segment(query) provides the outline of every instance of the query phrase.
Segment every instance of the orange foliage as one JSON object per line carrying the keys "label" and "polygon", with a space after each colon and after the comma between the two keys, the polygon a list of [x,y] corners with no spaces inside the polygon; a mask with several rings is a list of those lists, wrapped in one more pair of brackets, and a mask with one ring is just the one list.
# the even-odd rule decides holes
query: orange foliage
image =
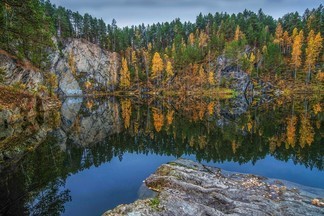
{"label": "orange foliage", "polygon": [[212,115],[214,111],[215,103],[214,101],[213,101],[209,103],[207,108],[208,110],[208,114],[211,115]]}
{"label": "orange foliage", "polygon": [[199,146],[199,147],[202,151],[207,145],[207,139],[205,135],[200,135],[199,134],[198,139],[199,144],[198,142]]}
{"label": "orange foliage", "polygon": [[160,132],[163,126],[164,118],[163,113],[158,109],[152,108],[153,114],[153,118],[154,124],[153,122],[156,131],[159,132]]}
{"label": "orange foliage", "polygon": [[121,101],[122,117],[124,121],[124,126],[126,129],[129,128],[130,124],[131,114],[131,100],[127,98],[122,100]]}
{"label": "orange foliage", "polygon": [[305,144],[311,145],[313,143],[314,139],[314,130],[307,115],[303,114],[302,116],[301,114],[301,126],[299,132],[299,142],[301,147],[304,148],[305,146]]}
{"label": "orange foliage", "polygon": [[321,105],[322,104],[318,103],[313,106],[313,110],[315,114],[316,115],[322,111]]}
{"label": "orange foliage", "polygon": [[91,100],[90,100],[88,101],[87,101],[86,105],[87,109],[90,109],[91,110],[94,104],[95,103]]}
{"label": "orange foliage", "polygon": [[169,111],[171,110],[169,110],[166,116],[167,121],[167,125],[171,125],[173,121],[174,111],[174,110]]}
{"label": "orange foliage", "polygon": [[287,138],[286,143],[289,145],[285,148],[288,148],[290,146],[295,147],[296,139],[296,129],[297,117],[295,116],[291,116],[293,117],[287,118],[287,123],[288,121],[286,133]]}
{"label": "orange foliage", "polygon": [[237,150],[240,146],[239,143],[238,145],[234,139],[231,144],[233,153],[236,154]]}

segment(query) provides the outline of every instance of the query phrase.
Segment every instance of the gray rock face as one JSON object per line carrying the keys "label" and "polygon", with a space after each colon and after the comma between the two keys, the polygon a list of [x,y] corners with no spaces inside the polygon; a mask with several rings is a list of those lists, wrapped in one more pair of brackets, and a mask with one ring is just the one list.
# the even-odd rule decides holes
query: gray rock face
{"label": "gray rock face", "polygon": [[230,66],[227,67],[221,71],[221,76],[223,80],[225,80],[230,83],[229,86],[230,88],[235,90],[240,94],[247,93],[245,92],[253,88],[253,83],[252,85],[250,77],[246,72],[239,70],[237,70],[237,68]]}
{"label": "gray rock face", "polygon": [[[82,95],[85,91],[85,82],[91,82],[91,90],[113,90],[118,82],[118,72],[120,68],[120,58],[118,54],[106,51],[102,49],[98,46],[87,41],[79,39],[70,39],[64,43],[64,49],[56,51],[50,55],[51,68],[49,71],[58,75],[58,92],[65,96]],[[3,51],[0,51],[0,70],[4,72],[4,85],[11,85],[17,83],[24,83],[28,89],[37,90],[40,84],[44,85],[44,73],[27,62],[23,62]]]}
{"label": "gray rock face", "polygon": [[152,199],[139,200],[132,204],[126,205],[121,205],[114,209],[105,213],[104,216],[117,215],[175,215],[179,216],[214,215],[271,215],[302,216],[307,215],[312,216],[324,214],[324,208],[313,205],[311,203],[313,197],[309,197],[295,189],[285,185],[277,180],[271,180],[258,176],[225,172],[217,168],[209,167],[203,165],[189,160],[180,159],[171,163],[162,165],[155,173],[146,179],[145,184],[154,190],[159,192],[158,196]]}
{"label": "gray rock face", "polygon": [[34,68],[26,63],[20,62],[14,57],[13,57],[2,51],[0,54],[0,69],[4,71],[4,78],[3,76],[5,86],[6,85],[12,85],[16,83],[21,83],[26,85],[27,89],[37,89],[38,85],[43,83],[44,79],[42,74],[38,69]]}
{"label": "gray rock face", "polygon": [[120,67],[120,58],[118,54],[109,52],[102,49],[96,45],[81,39],[71,39],[66,42],[62,51],[63,55],[58,52],[54,53],[51,57],[52,63],[52,70],[59,76],[59,88],[60,92],[67,96],[76,95],[80,95],[84,92],[85,86],[85,82],[89,81],[92,85],[91,87],[96,90],[112,90],[118,81],[118,71]]}

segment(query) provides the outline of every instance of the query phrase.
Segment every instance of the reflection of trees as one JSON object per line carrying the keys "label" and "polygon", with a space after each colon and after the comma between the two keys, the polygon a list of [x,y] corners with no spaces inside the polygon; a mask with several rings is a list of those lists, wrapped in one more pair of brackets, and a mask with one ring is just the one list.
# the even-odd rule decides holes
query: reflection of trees
{"label": "reflection of trees", "polygon": [[68,190],[63,190],[65,183],[65,179],[69,173],[65,171],[64,162],[64,154],[60,151],[59,146],[55,145],[56,141],[53,137],[48,137],[41,146],[34,151],[27,154],[23,161],[14,170],[10,170],[10,172],[1,178],[0,185],[0,204],[0,213],[6,214],[23,215],[29,214],[32,215],[60,215],[60,213],[64,212],[64,204],[71,199]]}
{"label": "reflection of trees", "polygon": [[[270,154],[279,160],[286,161],[291,159],[295,163],[303,164],[305,167],[316,168],[323,171],[323,135],[321,131],[321,124],[323,120],[323,113],[312,111],[304,114],[303,106],[296,105],[292,116],[290,103],[286,102],[285,106],[277,107],[274,111],[272,105],[256,108],[252,108],[246,114],[238,115],[233,111],[224,110],[223,105],[227,105],[228,101],[216,101],[169,99],[161,101],[150,99],[146,103],[133,102],[130,98],[120,102],[125,126],[125,130],[119,133],[109,134],[96,143],[83,144],[87,147],[76,146],[73,141],[68,139],[65,152],[60,151],[56,138],[55,132],[39,147],[31,152],[20,162],[15,171],[0,179],[0,204],[0,212],[19,212],[23,214],[41,214],[47,211],[53,214],[59,214],[64,211],[64,204],[70,200],[69,192],[64,189],[65,179],[69,174],[79,172],[92,166],[99,166],[103,163],[111,161],[115,157],[122,159],[124,152],[134,153],[181,156],[190,154],[195,155],[198,161],[204,160],[217,162],[232,161],[240,163],[250,162],[254,163]],[[81,114],[77,119],[92,114],[83,107]],[[3,201],[11,200],[12,204],[7,204]],[[93,111],[97,102],[94,101]],[[113,109],[119,108],[113,105]]]}
{"label": "reflection of trees", "polygon": [[296,139],[296,128],[297,118],[296,116],[292,116],[287,118],[287,140],[286,142],[288,145],[286,148],[290,147],[288,146],[295,147]]}
{"label": "reflection of trees", "polygon": [[122,117],[124,121],[124,125],[125,129],[129,128],[130,124],[131,112],[131,102],[129,98],[125,98],[127,99],[122,99],[121,101]]}
{"label": "reflection of trees", "polygon": [[64,206],[65,202],[71,201],[71,198],[69,194],[69,190],[60,191],[60,187],[64,187],[65,184],[66,183],[58,179],[53,182],[50,182],[35,198],[34,196],[32,202],[28,207],[30,216],[31,215],[59,215],[65,211]]}
{"label": "reflection of trees", "polygon": [[153,123],[156,131],[159,132],[160,132],[164,124],[164,117],[162,111],[158,109],[153,108],[152,113],[153,111]]}
{"label": "reflection of trees", "polygon": [[305,144],[311,145],[313,143],[314,139],[314,130],[310,122],[310,120],[308,116],[304,114],[302,114],[301,117],[301,124],[299,132],[300,136],[299,141],[301,147],[304,148],[305,146]]}
{"label": "reflection of trees", "polygon": [[[157,106],[160,108],[153,108],[151,112],[144,110],[151,110],[144,105],[138,105],[134,107],[142,118],[131,119],[130,128],[122,133],[116,135],[116,146],[120,140],[119,136],[123,137],[123,143],[131,143],[136,139],[136,143],[129,147],[125,146],[126,151],[142,153],[171,154],[178,156],[185,154],[195,154],[198,160],[211,160],[219,162],[224,161],[235,161],[241,163],[249,162],[250,161],[254,163],[258,160],[264,158],[267,154],[271,154],[281,160],[285,160],[291,159],[308,167],[316,167],[323,170],[323,150],[319,151],[318,150],[321,137],[319,131],[318,123],[315,131],[313,124],[314,121],[309,118],[314,114],[319,116],[319,113],[314,113],[307,115],[299,114],[303,106],[296,106],[296,114],[291,116],[289,102],[280,107],[275,103],[275,111],[270,104],[263,107],[253,109],[245,114],[237,117],[234,112],[225,125],[220,125],[214,124],[220,119],[228,118],[228,116],[222,116],[220,111],[212,114],[213,108],[224,102],[218,101],[211,101],[207,103],[203,100],[183,101],[181,99],[177,101],[167,100],[168,102],[150,101],[148,107],[152,106]],[[302,149],[300,143],[306,142],[308,148]],[[296,135],[297,131],[305,137],[297,139]],[[155,134],[151,124],[153,124],[156,132],[160,132]],[[295,144],[299,141],[299,145]]]}

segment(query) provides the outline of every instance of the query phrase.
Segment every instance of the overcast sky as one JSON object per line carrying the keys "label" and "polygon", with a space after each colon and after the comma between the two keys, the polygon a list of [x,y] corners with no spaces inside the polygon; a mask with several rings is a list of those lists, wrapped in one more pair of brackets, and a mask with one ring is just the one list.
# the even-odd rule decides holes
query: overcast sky
{"label": "overcast sky", "polygon": [[306,8],[310,9],[318,7],[322,2],[322,0],[51,0],[51,2],[57,5],[63,6],[74,11],[79,11],[81,14],[88,13],[97,18],[101,18],[107,23],[111,23],[112,19],[115,18],[119,27],[123,27],[127,25],[150,24],[160,22],[169,22],[176,18],[180,18],[181,21],[189,21],[194,22],[197,15],[201,12],[204,14],[219,12],[236,13],[241,12],[245,9],[251,10],[257,12],[261,7],[265,13],[271,15],[276,19],[289,12],[293,12],[297,11],[302,15]]}

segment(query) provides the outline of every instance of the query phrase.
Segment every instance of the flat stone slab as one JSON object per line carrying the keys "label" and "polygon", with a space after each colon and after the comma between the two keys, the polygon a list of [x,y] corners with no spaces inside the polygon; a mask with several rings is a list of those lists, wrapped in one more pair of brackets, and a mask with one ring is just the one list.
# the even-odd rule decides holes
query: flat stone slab
{"label": "flat stone slab", "polygon": [[[120,205],[114,209],[110,210],[103,214],[105,216],[115,216],[120,215],[139,216],[172,215],[176,216],[221,215],[256,215],[260,216],[267,215],[283,215],[287,216],[306,215],[312,216],[319,215],[324,215],[323,197],[320,193],[303,191],[294,187],[291,187],[278,180],[273,180],[254,175],[233,173],[227,172],[217,168],[207,166],[185,159],[179,159],[174,162],[166,164],[160,166],[155,173],[148,177],[145,181],[146,185],[151,189],[158,192],[158,195],[154,198],[139,200],[131,204],[125,205]],[[315,198],[320,202],[312,203]]]}

